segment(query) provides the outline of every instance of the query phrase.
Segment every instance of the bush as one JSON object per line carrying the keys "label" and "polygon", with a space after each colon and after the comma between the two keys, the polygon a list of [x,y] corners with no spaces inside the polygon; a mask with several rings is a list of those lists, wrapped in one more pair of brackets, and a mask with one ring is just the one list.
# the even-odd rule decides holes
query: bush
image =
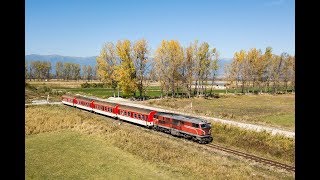
{"label": "bush", "polygon": [[90,84],[86,82],[81,84],[81,88],[89,88],[90,86]]}
{"label": "bush", "polygon": [[104,83],[90,83],[86,82],[81,84],[81,88],[103,88],[104,87]]}
{"label": "bush", "polygon": [[36,91],[38,89],[36,87],[31,85],[32,84],[25,83],[25,88],[32,91]]}
{"label": "bush", "polygon": [[60,96],[66,94],[66,90],[60,90],[52,89],[51,93],[49,94],[54,95]]}
{"label": "bush", "polygon": [[41,86],[37,88],[37,92],[40,93],[44,93],[51,92],[51,88],[46,86]]}

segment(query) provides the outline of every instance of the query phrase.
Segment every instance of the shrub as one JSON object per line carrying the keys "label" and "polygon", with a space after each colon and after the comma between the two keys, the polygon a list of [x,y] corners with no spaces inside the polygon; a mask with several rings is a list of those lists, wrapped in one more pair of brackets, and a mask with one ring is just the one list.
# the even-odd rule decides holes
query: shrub
{"label": "shrub", "polygon": [[89,88],[90,86],[90,84],[86,82],[81,84],[81,88]]}
{"label": "shrub", "polygon": [[44,93],[51,92],[51,88],[46,86],[41,86],[37,88],[37,92],[40,93]]}

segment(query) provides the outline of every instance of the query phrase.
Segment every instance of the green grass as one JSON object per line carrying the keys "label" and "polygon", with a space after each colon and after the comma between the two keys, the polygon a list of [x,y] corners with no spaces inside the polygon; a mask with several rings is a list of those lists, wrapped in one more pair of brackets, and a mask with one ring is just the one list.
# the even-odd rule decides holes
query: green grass
{"label": "green grass", "polygon": [[[72,177],[79,173],[81,178],[88,179],[105,179],[105,167],[102,166],[103,163],[113,161],[105,157],[108,153],[103,151],[118,152],[127,158],[132,158],[133,162],[121,163],[117,164],[116,168],[121,168],[128,163],[127,171],[136,172],[136,178],[149,179],[189,179],[294,179],[294,174],[284,171],[279,171],[267,168],[255,163],[251,164],[251,161],[243,160],[218,152],[212,152],[204,149],[203,146],[186,140],[177,138],[161,133],[127,123],[123,123],[119,126],[115,120],[85,111],[65,106],[51,105],[44,106],[28,106],[26,109],[26,119],[25,127],[26,139],[39,137],[42,141],[35,142],[32,146],[26,145],[26,152],[33,151],[31,161],[28,162],[29,157],[26,157],[26,164],[29,174],[40,179],[54,175],[62,177]],[[279,144],[280,148],[286,142],[278,139],[258,138],[261,143],[246,143],[254,148],[257,147],[264,147],[263,144],[268,143]],[[155,171],[150,175],[141,171],[136,171],[136,166],[150,166],[150,169]],[[223,127],[215,126],[219,129],[214,129],[214,133],[222,137],[221,134],[233,131],[232,127],[223,132]],[[239,143],[249,140],[244,132],[234,131],[234,134],[241,133],[245,135],[244,138],[238,138]],[[68,136],[70,130],[81,134]],[[128,173],[123,173],[125,176],[119,179],[131,179],[131,175],[125,177]],[[82,176],[78,166],[85,166],[80,169],[86,173]],[[54,134],[63,130],[66,134]],[[227,134],[223,137],[228,140],[229,135]],[[37,155],[43,150],[43,156]],[[55,157],[58,161],[52,159],[51,155]],[[53,132],[43,135],[44,132]],[[109,170],[110,174],[114,174],[113,171]],[[64,169],[70,169],[70,171],[64,171]],[[72,164],[73,161],[80,161]],[[79,154],[79,150],[84,152]],[[113,175],[116,179],[117,174]],[[97,149],[97,153],[93,152]]]}
{"label": "green grass", "polygon": [[[95,96],[101,98],[106,98],[112,96],[113,96],[113,90],[109,88],[73,88],[71,89],[66,89],[66,91],[76,94],[77,93],[87,95]],[[116,95],[117,97],[117,93],[116,91]],[[122,95],[122,93],[119,94]]]}
{"label": "green grass", "polygon": [[26,178],[29,179],[181,179],[182,175],[167,168],[162,168],[145,161],[141,157],[130,154],[126,151],[122,150],[107,143],[101,138],[94,136],[89,136],[82,133],[69,131],[64,131],[44,133],[34,135],[30,135],[26,137]]}
{"label": "green grass", "polygon": [[[185,112],[214,117],[242,121],[257,124],[272,126],[290,130],[294,130],[295,126],[295,96],[291,94],[281,95],[234,95],[230,94],[228,95],[224,95],[219,98],[208,99],[200,98],[183,99],[175,98],[174,99],[170,98],[158,100],[150,100],[143,102],[149,105],[153,105],[169,109]],[[191,101],[192,103],[192,109],[191,106]]]}

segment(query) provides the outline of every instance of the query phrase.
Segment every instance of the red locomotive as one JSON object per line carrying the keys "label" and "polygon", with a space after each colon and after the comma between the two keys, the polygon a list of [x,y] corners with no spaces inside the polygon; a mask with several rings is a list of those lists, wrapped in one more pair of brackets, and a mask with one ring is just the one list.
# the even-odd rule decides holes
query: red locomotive
{"label": "red locomotive", "polygon": [[212,142],[213,138],[211,136],[211,124],[204,120],[194,117],[171,113],[163,112],[137,107],[119,104],[87,97],[67,95],[62,95],[62,103],[68,105],[104,115],[115,118],[141,125],[155,130],[160,131],[171,134],[174,136],[183,137],[187,139],[190,139],[199,143],[208,143]]}

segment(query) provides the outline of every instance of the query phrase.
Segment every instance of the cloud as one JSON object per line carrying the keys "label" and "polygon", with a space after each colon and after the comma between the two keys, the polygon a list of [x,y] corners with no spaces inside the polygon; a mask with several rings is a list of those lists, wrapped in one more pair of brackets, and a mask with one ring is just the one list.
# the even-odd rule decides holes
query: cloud
{"label": "cloud", "polygon": [[270,0],[270,1],[265,3],[266,6],[277,6],[283,4],[285,0]]}

